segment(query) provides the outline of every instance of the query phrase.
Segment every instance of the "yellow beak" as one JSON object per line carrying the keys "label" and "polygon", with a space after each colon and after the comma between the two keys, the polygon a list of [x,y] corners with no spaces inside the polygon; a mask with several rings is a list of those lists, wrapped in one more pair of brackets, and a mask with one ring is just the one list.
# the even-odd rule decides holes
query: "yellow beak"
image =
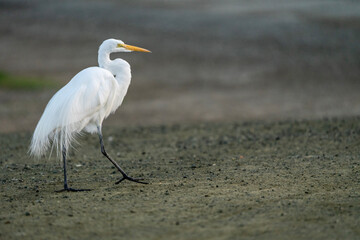
{"label": "yellow beak", "polygon": [[150,53],[152,52],[146,49],[130,45],[124,44],[118,44],[118,47],[122,47],[128,50],[133,51],[146,52],[150,52]]}

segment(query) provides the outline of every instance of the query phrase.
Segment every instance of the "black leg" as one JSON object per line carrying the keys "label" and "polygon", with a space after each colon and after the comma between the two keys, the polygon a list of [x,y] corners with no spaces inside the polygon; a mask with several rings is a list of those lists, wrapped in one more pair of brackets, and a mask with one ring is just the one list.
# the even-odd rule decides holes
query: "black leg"
{"label": "black leg", "polygon": [[110,157],[105,150],[104,144],[103,141],[103,137],[101,132],[101,128],[99,126],[98,129],[98,133],[101,147],[101,151],[104,156],[118,169],[123,176],[120,180],[119,180],[114,184],[118,184],[124,180],[127,180],[132,181],[138,183],[145,184],[149,184],[146,182],[142,182],[143,179],[136,179],[131,177],[127,175],[123,169],[113,160]]}
{"label": "black leg", "polygon": [[57,191],[55,192],[72,191],[70,192],[86,191],[90,191],[90,189],[77,189],[69,188],[67,182],[67,177],[66,160],[66,149],[64,145],[63,148],[62,153],[63,161],[64,177],[64,189]]}
{"label": "black leg", "polygon": [[68,189],[67,180],[67,175],[66,160],[66,149],[64,145],[63,147],[62,155],[63,159],[63,163],[64,177],[64,189]]}

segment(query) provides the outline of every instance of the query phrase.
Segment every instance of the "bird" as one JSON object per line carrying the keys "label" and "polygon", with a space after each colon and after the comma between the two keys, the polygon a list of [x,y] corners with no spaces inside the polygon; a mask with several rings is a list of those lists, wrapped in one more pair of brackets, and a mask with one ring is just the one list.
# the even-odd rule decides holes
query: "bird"
{"label": "bird", "polygon": [[98,134],[101,152],[117,169],[122,174],[122,178],[115,183],[118,184],[124,180],[128,180],[137,183],[148,184],[140,179],[132,178],[109,156],[105,149],[102,132],[102,122],[121,105],[126,94],[131,81],[131,68],[128,62],[120,58],[110,60],[110,54],[117,52],[132,52],[134,51],[152,53],[149,50],[142,48],[126,44],[123,41],[111,38],[104,41],[100,46],[98,52],[98,66],[89,67],[76,74],[67,84],[54,94],[48,103],[34,131],[29,148],[29,153],[31,156],[38,157],[44,156],[49,150],[55,148],[63,163],[64,179],[64,188],[57,192],[67,191],[70,192],[87,191],[91,189],[80,189],[70,188],[67,182],[67,172],[66,159],[70,148],[78,135],[84,132],[92,134]]}

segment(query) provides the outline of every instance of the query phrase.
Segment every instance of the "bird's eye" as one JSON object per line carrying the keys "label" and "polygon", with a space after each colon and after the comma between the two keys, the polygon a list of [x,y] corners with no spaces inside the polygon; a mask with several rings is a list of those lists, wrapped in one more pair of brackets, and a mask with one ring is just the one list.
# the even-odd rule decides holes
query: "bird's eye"
{"label": "bird's eye", "polygon": [[119,43],[118,45],[117,43],[117,47],[124,47],[124,44]]}

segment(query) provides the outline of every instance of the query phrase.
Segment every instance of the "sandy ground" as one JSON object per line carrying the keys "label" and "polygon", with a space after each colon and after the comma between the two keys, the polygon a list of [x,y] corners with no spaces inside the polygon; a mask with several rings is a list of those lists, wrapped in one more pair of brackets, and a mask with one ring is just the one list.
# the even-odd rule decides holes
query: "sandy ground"
{"label": "sandy ground", "polygon": [[359,150],[360,137],[359,118],[341,119],[342,120],[292,121],[271,123],[259,122],[248,122],[225,124],[177,125],[148,127],[116,128],[105,128],[107,150],[131,176],[144,178],[151,184],[145,185],[128,182],[115,185],[120,175],[100,153],[96,136],[83,136],[80,145],[73,153],[69,162],[69,184],[75,188],[92,188],[91,192],[65,193],[53,192],[62,188],[62,169],[55,159],[51,161],[39,161],[29,160],[26,154],[30,133],[0,134],[1,153],[1,186],[0,239],[202,239],[358,239],[360,235],[360,173]]}

